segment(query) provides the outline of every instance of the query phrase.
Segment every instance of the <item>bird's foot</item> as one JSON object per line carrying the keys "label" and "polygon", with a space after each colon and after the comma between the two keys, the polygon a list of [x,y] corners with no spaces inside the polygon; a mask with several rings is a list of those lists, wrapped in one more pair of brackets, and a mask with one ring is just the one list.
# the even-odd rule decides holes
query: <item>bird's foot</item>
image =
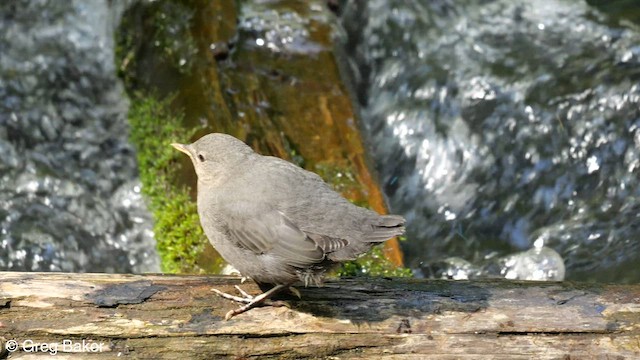
{"label": "bird's foot", "polygon": [[301,299],[301,294],[299,290],[292,286],[291,285],[288,289],[290,293],[291,292],[294,295],[299,299]]}
{"label": "bird's foot", "polygon": [[254,298],[255,297],[251,295],[246,292],[241,288],[239,286],[235,285],[236,290],[243,296],[241,297],[226,293],[214,288],[213,287],[212,291],[224,298],[238,302],[246,303],[250,303]]}
{"label": "bird's foot", "polygon": [[290,307],[287,303],[280,301],[273,301],[268,298],[286,287],[285,285],[277,285],[271,289],[257,296],[253,296],[249,294],[236,285],[235,288],[239,291],[242,296],[237,296],[226,293],[214,288],[212,291],[225,298],[238,302],[244,303],[246,304],[237,309],[229,311],[225,316],[225,320],[228,320],[234,316],[245,312],[257,306],[285,306]]}

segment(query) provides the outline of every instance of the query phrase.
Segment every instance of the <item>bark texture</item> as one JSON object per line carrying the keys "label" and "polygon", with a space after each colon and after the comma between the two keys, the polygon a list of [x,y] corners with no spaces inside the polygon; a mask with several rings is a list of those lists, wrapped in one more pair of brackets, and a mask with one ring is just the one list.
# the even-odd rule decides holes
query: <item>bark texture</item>
{"label": "bark texture", "polygon": [[[477,359],[640,359],[640,285],[615,285],[494,281],[434,281],[410,279],[343,279],[330,282],[321,288],[299,288],[302,299],[286,294],[281,297],[290,307],[261,307],[225,321],[224,314],[237,304],[213,294],[211,288],[233,293],[240,280],[233,277],[44,273],[23,273],[1,272],[0,277],[0,339],[3,351],[0,358],[25,358],[51,355],[51,349],[56,349],[58,358],[107,358],[116,357],[167,359],[258,358],[302,358]],[[241,285],[249,293],[260,293],[253,282]],[[15,344],[18,350],[8,352],[6,348]]]}

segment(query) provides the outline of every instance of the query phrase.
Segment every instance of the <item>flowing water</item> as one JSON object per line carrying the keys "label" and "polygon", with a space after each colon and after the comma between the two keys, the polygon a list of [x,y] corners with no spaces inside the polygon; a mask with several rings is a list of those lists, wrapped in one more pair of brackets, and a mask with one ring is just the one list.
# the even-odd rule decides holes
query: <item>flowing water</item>
{"label": "flowing water", "polygon": [[124,2],[83,1],[2,1],[0,8],[0,270],[41,271],[143,272],[160,270],[152,232],[152,223],[141,196],[134,150],[128,142],[126,113],[128,106],[114,68],[113,30]]}
{"label": "flowing water", "polygon": [[[547,280],[566,278],[595,281],[640,282],[640,179],[640,8],[632,1],[497,0],[493,1],[426,1],[374,0],[344,2],[340,16],[345,32],[345,49],[369,144],[393,212],[404,214],[408,220],[408,241],[404,243],[405,256],[417,275],[460,279],[487,276]],[[158,270],[150,217],[140,196],[134,150],[127,141],[126,102],[113,65],[113,30],[127,1],[33,1],[0,2],[0,266],[1,270],[145,272]]]}
{"label": "flowing water", "polygon": [[552,0],[530,1],[408,1],[376,0],[364,2],[347,2],[340,17],[347,34],[345,48],[362,110],[365,129],[392,211],[404,214],[408,220],[408,240],[404,245],[406,259],[419,275],[455,278],[486,276],[548,280],[565,278],[597,281],[640,282],[640,20],[640,7],[633,1],[595,2]]}

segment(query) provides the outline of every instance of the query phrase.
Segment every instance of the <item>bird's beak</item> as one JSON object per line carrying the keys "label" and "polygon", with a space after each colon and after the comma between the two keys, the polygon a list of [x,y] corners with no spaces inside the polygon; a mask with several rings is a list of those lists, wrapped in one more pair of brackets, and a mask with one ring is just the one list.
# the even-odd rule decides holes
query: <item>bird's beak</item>
{"label": "bird's beak", "polygon": [[189,150],[188,145],[177,143],[172,143],[171,146],[172,146],[178,150],[186,154],[190,157],[192,156],[191,152]]}

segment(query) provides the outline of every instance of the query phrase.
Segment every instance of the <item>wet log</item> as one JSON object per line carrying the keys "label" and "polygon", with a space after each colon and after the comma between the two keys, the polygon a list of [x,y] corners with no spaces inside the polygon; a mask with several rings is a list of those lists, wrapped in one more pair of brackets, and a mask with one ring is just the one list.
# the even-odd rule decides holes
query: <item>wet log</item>
{"label": "wet log", "polygon": [[[640,358],[640,285],[616,285],[495,281],[440,281],[408,279],[342,279],[328,282],[323,288],[300,288],[302,299],[287,295],[281,297],[290,307],[260,307],[225,322],[224,313],[238,305],[213,294],[212,287],[233,293],[240,280],[235,277],[0,272],[0,339],[3,351],[0,358],[46,357],[55,352],[59,357],[100,358],[122,357],[163,359],[188,358],[318,358],[355,359],[359,358],[430,359],[535,359]],[[241,286],[250,293],[260,292],[254,283],[248,282]]]}

